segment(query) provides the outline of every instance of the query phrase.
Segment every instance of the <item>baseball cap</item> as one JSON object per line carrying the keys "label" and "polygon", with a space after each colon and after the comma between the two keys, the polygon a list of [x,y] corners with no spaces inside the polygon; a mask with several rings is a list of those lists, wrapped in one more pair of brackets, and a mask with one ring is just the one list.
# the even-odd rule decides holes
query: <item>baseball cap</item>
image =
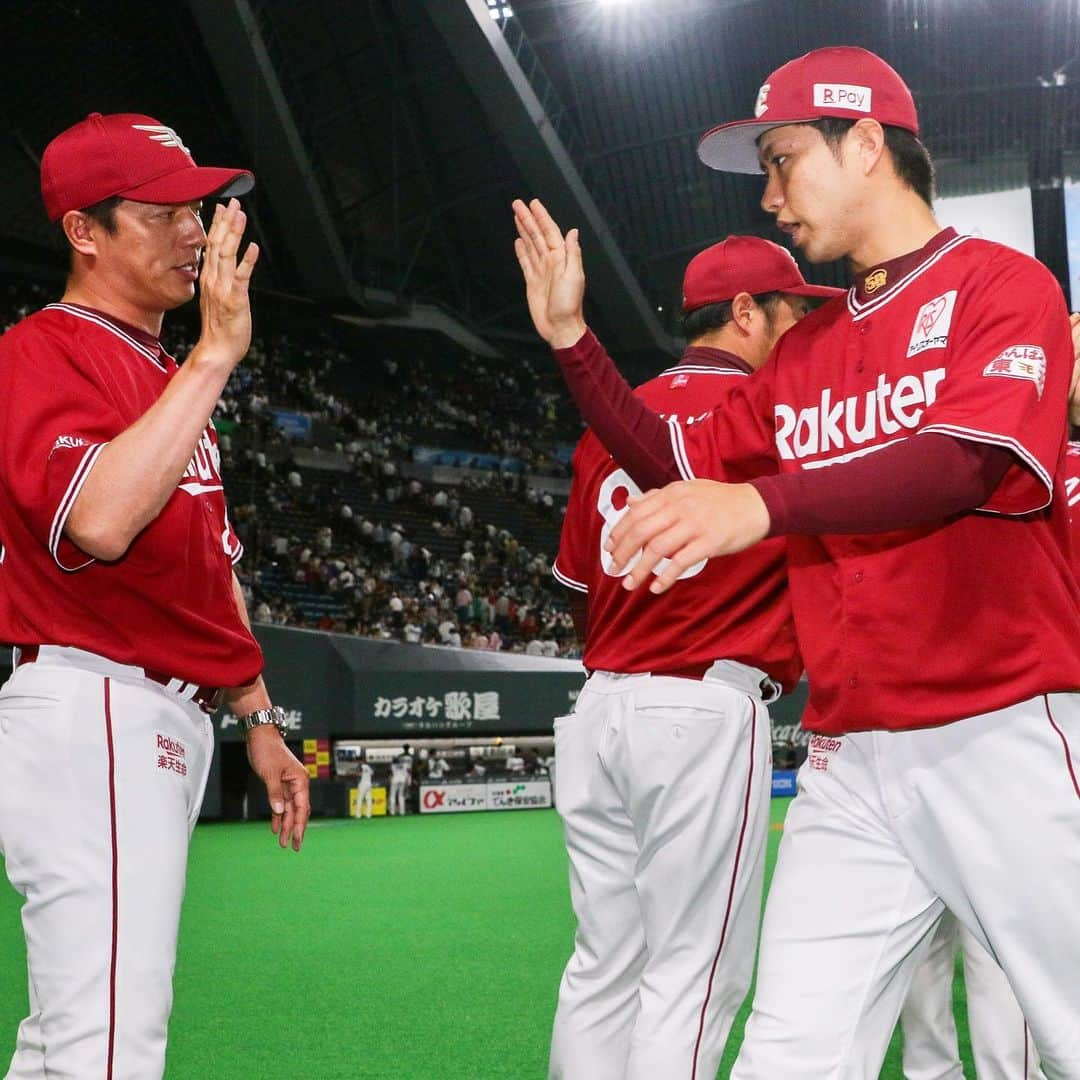
{"label": "baseball cap", "polygon": [[682,308],[685,314],[706,305],[730,300],[743,291],[753,295],[771,292],[780,292],[809,297],[830,298],[844,294],[843,289],[807,284],[791,252],[774,243],[754,236],[731,236],[701,252],[690,261],[684,274]]}
{"label": "baseball cap", "polygon": [[812,122],[827,116],[854,119],[868,118],[918,134],[918,118],[911,92],[897,72],[876,54],[854,46],[820,48],[791,61],[774,71],[760,87],[753,118],[716,125],[700,139],[697,156],[711,168],[736,173],[759,173],[756,139],[765,131],[782,125]]}
{"label": "baseball cap", "polygon": [[69,210],[79,210],[116,195],[134,201],[167,204],[191,202],[214,194],[225,196],[246,194],[254,185],[254,175],[246,169],[199,167],[175,130],[146,115],[130,113],[109,114],[93,113],[55,137],[47,146],[41,161],[41,192],[50,221],[57,221]]}

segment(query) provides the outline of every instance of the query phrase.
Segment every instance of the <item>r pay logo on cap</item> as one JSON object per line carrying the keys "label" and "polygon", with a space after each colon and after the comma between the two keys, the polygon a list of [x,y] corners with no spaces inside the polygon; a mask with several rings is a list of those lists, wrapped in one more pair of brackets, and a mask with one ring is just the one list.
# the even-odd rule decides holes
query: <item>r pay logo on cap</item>
{"label": "r pay logo on cap", "polygon": [[871,111],[872,92],[870,87],[845,84],[814,83],[814,107],[842,108],[867,113]]}
{"label": "r pay logo on cap", "polygon": [[767,99],[771,87],[769,83],[765,83],[760,88],[754,111],[755,117],[760,117],[768,110]]}

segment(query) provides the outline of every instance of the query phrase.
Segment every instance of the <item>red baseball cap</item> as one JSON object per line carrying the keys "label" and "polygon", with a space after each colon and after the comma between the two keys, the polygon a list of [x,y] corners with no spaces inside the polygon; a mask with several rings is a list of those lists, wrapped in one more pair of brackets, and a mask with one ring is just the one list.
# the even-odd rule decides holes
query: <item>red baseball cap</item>
{"label": "red baseball cap", "polygon": [[877,55],[859,47],[822,47],[789,62],[772,73],[759,90],[754,118],[722,124],[708,131],[699,141],[698,156],[710,168],[737,173],[758,173],[760,169],[756,141],[763,132],[783,125],[812,122],[827,116],[851,119],[873,118],[883,125],[893,125],[918,134],[918,118],[911,92],[897,72]]}
{"label": "red baseball cap", "polygon": [[55,137],[46,148],[41,160],[41,188],[49,220],[58,221],[67,211],[84,209],[112,196],[148,203],[175,204],[190,202],[216,194],[223,196],[246,194],[254,185],[254,176],[248,170],[197,166],[175,130],[146,115],[125,113],[105,115],[94,113]]}
{"label": "red baseball cap", "polygon": [[682,308],[685,314],[706,305],[730,300],[742,292],[754,295],[771,292],[779,292],[808,297],[830,298],[844,294],[843,289],[807,284],[791,252],[774,243],[754,236],[731,236],[701,252],[690,261],[684,274]]}

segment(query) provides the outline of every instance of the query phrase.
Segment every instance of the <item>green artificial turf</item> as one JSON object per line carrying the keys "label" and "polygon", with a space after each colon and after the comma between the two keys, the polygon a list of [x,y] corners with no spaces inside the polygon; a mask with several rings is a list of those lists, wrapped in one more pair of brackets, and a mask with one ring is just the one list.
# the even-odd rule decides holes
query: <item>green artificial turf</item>
{"label": "green artificial turf", "polygon": [[[452,1080],[543,1080],[558,979],[572,945],[573,928],[560,826],[553,810],[313,823],[301,855],[279,851],[265,825],[205,825],[195,830],[179,949],[167,1074],[169,1080],[360,1080],[383,1077]],[[26,1009],[25,964],[17,897],[7,886],[0,889],[0,1069],[12,1053],[16,1023]],[[787,800],[774,800],[768,864],[771,871]],[[746,1009],[739,1017],[719,1075],[727,1077],[745,1019]],[[902,1080],[896,1039],[881,1078]],[[958,1019],[968,1077],[973,1076],[962,1007]]]}

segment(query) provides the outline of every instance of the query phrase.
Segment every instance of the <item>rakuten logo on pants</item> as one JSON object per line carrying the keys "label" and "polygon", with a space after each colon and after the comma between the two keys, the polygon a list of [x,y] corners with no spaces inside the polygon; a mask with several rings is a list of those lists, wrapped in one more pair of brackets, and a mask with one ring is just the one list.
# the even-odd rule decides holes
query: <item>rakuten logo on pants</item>
{"label": "rakuten logo on pants", "polygon": [[781,459],[796,460],[831,451],[843,452],[847,448],[872,442],[881,435],[892,436],[903,430],[913,430],[918,426],[926,407],[933,405],[939,385],[946,376],[943,366],[920,374],[903,375],[892,385],[884,374],[879,374],[876,387],[864,393],[833,402],[831,388],[824,388],[819,404],[796,411],[792,406],[780,403],[775,405],[776,443]]}

